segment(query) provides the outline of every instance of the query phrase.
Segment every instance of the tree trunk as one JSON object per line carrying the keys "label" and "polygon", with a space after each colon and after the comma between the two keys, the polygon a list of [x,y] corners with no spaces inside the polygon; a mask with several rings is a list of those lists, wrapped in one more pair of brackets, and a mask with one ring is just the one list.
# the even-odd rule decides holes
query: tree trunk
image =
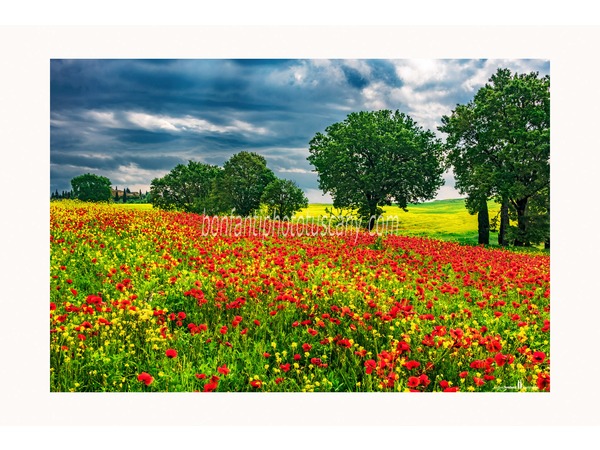
{"label": "tree trunk", "polygon": [[525,246],[529,246],[529,242],[527,238],[527,218],[526,213],[527,209],[528,197],[523,199],[518,199],[515,203],[517,214],[518,232],[515,241],[514,245],[521,247]]}
{"label": "tree trunk", "polygon": [[368,230],[370,231],[375,227],[376,223],[376,207],[374,208],[370,207],[370,215],[368,225]]}
{"label": "tree trunk", "polygon": [[509,224],[508,207],[509,209],[508,199],[503,199],[501,207],[500,220],[500,225],[498,237],[498,244],[502,246],[507,246],[507,241],[506,234]]}
{"label": "tree trunk", "polygon": [[490,231],[489,215],[487,201],[483,201],[480,208],[478,212],[478,244],[489,245],[489,229]]}

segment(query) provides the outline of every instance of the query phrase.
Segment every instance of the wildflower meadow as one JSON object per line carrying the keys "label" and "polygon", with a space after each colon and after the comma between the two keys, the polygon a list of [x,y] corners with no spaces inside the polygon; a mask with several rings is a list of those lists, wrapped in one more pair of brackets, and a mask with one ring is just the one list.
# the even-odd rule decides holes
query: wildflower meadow
{"label": "wildflower meadow", "polygon": [[199,214],[119,208],[115,206],[62,200],[51,204],[50,343],[50,383],[52,391],[180,392],[529,392],[550,391],[550,323],[549,256],[473,246],[425,238],[351,230],[339,234],[321,225],[256,222],[220,223],[207,230],[208,218]]}

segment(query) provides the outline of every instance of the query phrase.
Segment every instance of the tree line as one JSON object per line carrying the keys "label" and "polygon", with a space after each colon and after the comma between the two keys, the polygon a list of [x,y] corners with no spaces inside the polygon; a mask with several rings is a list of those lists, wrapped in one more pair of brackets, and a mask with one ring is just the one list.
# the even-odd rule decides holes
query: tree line
{"label": "tree line", "polygon": [[57,190],[51,194],[50,200],[72,199],[78,199],[83,201],[104,202],[113,201],[119,203],[150,203],[150,196],[148,192],[142,193],[141,189],[137,192],[132,192],[128,187],[121,190],[116,187],[112,189],[110,180],[106,177],[88,173],[72,178],[71,183],[72,189],[68,191],[64,191],[60,192]]}
{"label": "tree line", "polygon": [[[438,131],[447,135],[444,143],[432,132],[419,126],[405,113],[387,110],[350,113],[343,122],[333,124],[310,139],[308,161],[314,166],[322,192],[331,194],[335,208],[355,210],[367,229],[372,229],[384,206],[395,204],[406,211],[409,204],[433,199],[443,183],[443,172],[452,169],[456,180],[456,189],[465,197],[467,211],[478,216],[478,243],[488,245],[491,230],[498,230],[498,245],[526,246],[543,243],[549,249],[550,241],[549,161],[550,155],[550,76],[540,77],[538,73],[518,74],[506,69],[499,69],[468,103],[456,107],[451,113],[442,117]],[[304,192],[292,181],[277,178],[268,167],[264,157],[255,153],[243,151],[232,156],[222,167],[193,161],[178,165],[163,177],[152,180],[148,198],[156,208],[216,215],[234,213],[241,216],[249,216],[262,210],[270,216],[291,218],[293,214],[309,204]],[[88,174],[73,179],[71,195],[82,200],[99,199],[110,200],[110,181],[106,178]],[[496,217],[489,217],[488,201],[500,203],[500,211]]]}
{"label": "tree line", "polygon": [[222,167],[191,161],[186,165],[180,164],[163,177],[152,180],[150,194],[152,204],[156,207],[164,209],[178,209],[183,211],[214,215],[234,213],[235,215],[248,216],[256,214],[263,206],[269,216],[290,219],[298,211],[308,206],[308,199],[296,183],[290,180],[277,178],[271,169],[267,167],[266,159],[257,153],[242,151],[232,156]]}

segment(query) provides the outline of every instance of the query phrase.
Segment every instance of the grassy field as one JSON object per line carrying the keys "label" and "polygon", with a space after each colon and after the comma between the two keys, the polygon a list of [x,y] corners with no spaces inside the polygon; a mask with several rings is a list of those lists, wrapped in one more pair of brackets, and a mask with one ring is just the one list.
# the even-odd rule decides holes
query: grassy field
{"label": "grassy field", "polygon": [[[384,208],[383,218],[386,223],[388,231],[392,231],[398,234],[410,236],[422,236],[445,240],[454,241],[466,244],[477,244],[477,216],[468,214],[463,199],[452,199],[435,201],[413,205],[409,205],[406,212],[395,206],[388,206]],[[326,209],[333,206],[326,204],[311,204],[309,207],[299,212],[295,217],[318,217],[327,216]],[[490,218],[494,217],[499,210],[499,205],[490,201],[489,206]],[[490,241],[493,245],[497,241],[497,233],[490,233]]]}
{"label": "grassy field", "polygon": [[[406,212],[395,206],[385,206],[383,216],[385,223],[385,228],[381,222],[382,228],[400,235],[413,236],[422,236],[437,239],[475,245],[477,244],[477,216],[468,214],[463,199],[452,199],[450,200],[440,200],[419,204],[409,205]],[[296,214],[294,220],[302,217],[315,220],[328,216],[325,208],[332,208],[331,204],[311,204]],[[152,206],[148,204],[117,204],[119,208],[138,210],[151,210]],[[499,212],[499,205],[493,202],[489,202],[489,211],[491,219]],[[497,243],[497,233],[491,232],[490,241],[492,246]]]}

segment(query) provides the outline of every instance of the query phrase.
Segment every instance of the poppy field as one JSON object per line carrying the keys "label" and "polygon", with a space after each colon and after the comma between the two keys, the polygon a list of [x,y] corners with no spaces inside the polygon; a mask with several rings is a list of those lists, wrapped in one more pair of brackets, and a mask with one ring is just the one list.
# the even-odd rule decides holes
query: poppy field
{"label": "poppy field", "polygon": [[65,201],[50,204],[50,389],[54,392],[455,392],[539,392],[550,390],[550,256],[463,245],[434,239],[328,228],[322,224],[287,224],[264,221],[214,221],[200,215],[156,210],[121,209],[114,206]]}

